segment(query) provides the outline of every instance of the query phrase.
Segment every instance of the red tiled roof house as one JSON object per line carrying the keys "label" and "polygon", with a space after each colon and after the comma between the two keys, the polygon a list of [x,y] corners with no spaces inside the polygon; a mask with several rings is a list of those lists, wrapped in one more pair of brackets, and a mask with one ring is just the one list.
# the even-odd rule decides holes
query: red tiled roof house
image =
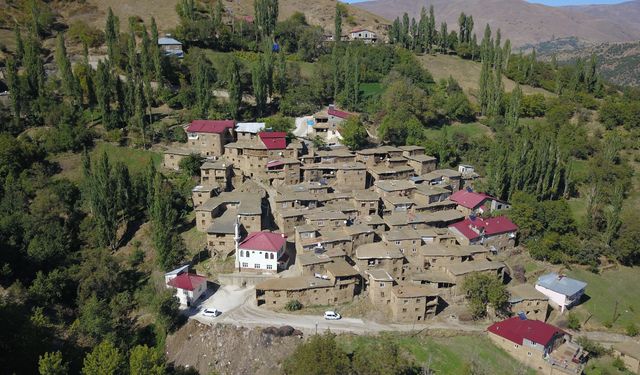
{"label": "red tiled roof house", "polygon": [[250,233],[243,241],[238,244],[238,248],[236,252],[236,268],[241,272],[276,273],[283,268],[287,261],[286,246],[286,235],[279,233],[262,231]]}
{"label": "red tiled roof house", "polygon": [[188,138],[188,147],[194,152],[199,153],[203,156],[221,156],[224,152],[224,145],[229,142],[233,141],[233,131],[235,124],[235,120],[193,120],[186,130]]}
{"label": "red tiled roof house", "polygon": [[510,220],[505,216],[501,216],[484,219],[473,215],[465,219],[449,226],[449,230],[454,234],[460,243],[464,245],[478,244],[490,248],[495,251],[500,251],[514,246],[517,234],[518,227]]}
{"label": "red tiled roof house", "polygon": [[578,344],[572,342],[569,334],[557,327],[538,320],[530,320],[525,317],[516,316],[493,324],[487,328],[487,333],[489,338],[494,344],[503,349],[518,360],[528,366],[546,374],[580,374],[588,355]]}
{"label": "red tiled roof house", "polygon": [[510,208],[509,204],[485,193],[474,192],[467,189],[463,189],[453,193],[449,198],[449,199],[457,204],[457,209],[466,214],[466,215],[487,213]]}
{"label": "red tiled roof house", "polygon": [[174,288],[176,297],[178,298],[182,307],[190,307],[200,299],[207,289],[207,279],[203,276],[191,273],[188,272],[188,266],[185,266],[169,272],[165,274],[165,281],[168,288]]}

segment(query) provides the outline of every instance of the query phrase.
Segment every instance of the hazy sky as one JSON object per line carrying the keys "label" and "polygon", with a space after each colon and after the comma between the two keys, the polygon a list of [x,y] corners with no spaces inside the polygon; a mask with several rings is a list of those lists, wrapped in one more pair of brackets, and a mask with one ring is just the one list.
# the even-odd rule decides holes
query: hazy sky
{"label": "hazy sky", "polygon": [[[534,3],[538,3],[552,6],[573,5],[596,4],[611,4],[624,2],[630,0],[529,0],[529,2]],[[341,0],[342,2],[351,3],[361,2],[367,0]]]}

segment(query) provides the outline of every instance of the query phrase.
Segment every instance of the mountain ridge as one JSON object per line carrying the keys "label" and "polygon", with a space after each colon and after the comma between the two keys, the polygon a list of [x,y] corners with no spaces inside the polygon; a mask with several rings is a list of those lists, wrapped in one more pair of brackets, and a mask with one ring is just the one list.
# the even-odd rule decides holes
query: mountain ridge
{"label": "mountain ridge", "polygon": [[474,32],[481,38],[485,24],[489,24],[493,30],[500,28],[504,37],[510,39],[514,48],[529,44],[535,44],[559,38],[573,37],[592,42],[628,42],[640,39],[640,0],[634,0],[618,4],[553,7],[540,4],[529,3],[521,0],[373,0],[350,4],[392,20],[406,12],[411,16],[418,18],[422,7],[434,6],[437,24],[446,20],[450,30],[457,29],[457,18],[462,11],[474,18]]}

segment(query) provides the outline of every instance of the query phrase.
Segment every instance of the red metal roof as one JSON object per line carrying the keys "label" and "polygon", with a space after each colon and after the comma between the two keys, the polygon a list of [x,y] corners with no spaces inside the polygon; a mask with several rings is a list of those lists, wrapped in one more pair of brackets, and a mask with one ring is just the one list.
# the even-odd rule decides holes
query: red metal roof
{"label": "red metal roof", "polygon": [[346,119],[352,115],[351,113],[344,111],[338,110],[332,107],[331,106],[328,110],[328,115],[334,116],[337,117],[344,119]]}
{"label": "red metal roof", "polygon": [[565,332],[559,328],[538,320],[534,320],[522,319],[518,317],[514,317],[495,323],[488,328],[488,331],[511,341],[521,346],[525,338],[535,343],[546,346],[557,333],[564,334]]}
{"label": "red metal roof", "polygon": [[272,251],[276,252],[284,246],[286,241],[286,237],[284,234],[271,232],[255,232],[248,235],[246,239],[239,244],[239,249],[251,250],[268,251]]}
{"label": "red metal roof", "polygon": [[471,240],[476,239],[482,235],[473,230],[472,227],[476,227],[479,231],[484,228],[484,235],[493,235],[505,233],[514,232],[518,230],[518,227],[510,220],[505,215],[491,218],[485,219],[477,217],[473,219],[471,218],[466,218],[462,221],[453,224],[449,226],[456,229],[467,238]]}
{"label": "red metal roof", "polygon": [[286,149],[286,132],[260,132],[258,134],[261,140],[267,149],[271,150],[276,149]]}
{"label": "red metal roof", "polygon": [[464,189],[455,192],[448,198],[452,201],[462,206],[470,209],[474,209],[481,205],[484,200],[488,199],[496,199],[488,194],[474,192]]}
{"label": "red metal roof", "polygon": [[214,133],[221,134],[226,130],[235,127],[235,120],[193,120],[187,129],[187,132],[194,133]]}
{"label": "red metal roof", "polygon": [[207,279],[205,277],[193,274],[183,273],[172,279],[168,283],[170,286],[181,289],[192,291],[198,288],[202,283],[206,283]]}

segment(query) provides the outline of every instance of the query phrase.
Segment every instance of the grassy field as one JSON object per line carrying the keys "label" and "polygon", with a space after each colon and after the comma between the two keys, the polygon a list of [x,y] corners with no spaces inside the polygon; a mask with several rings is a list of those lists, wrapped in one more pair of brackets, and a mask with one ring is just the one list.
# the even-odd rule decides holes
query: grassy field
{"label": "grassy field", "polygon": [[437,129],[431,128],[425,130],[425,136],[429,138],[434,138],[439,136],[443,131],[447,132],[448,137],[452,137],[456,134],[463,134],[469,137],[474,137],[484,135],[491,136],[492,132],[490,128],[478,122],[462,124],[463,123],[457,123],[450,125],[446,125],[441,128]]}
{"label": "grassy field", "polygon": [[[480,76],[481,65],[480,63],[462,59],[456,56],[444,55],[428,55],[418,56],[418,58],[431,73],[436,81],[442,79],[447,79],[451,76],[456,79],[466,93],[469,94],[472,100],[477,100],[478,85]],[[554,95],[545,90],[524,85],[522,89],[525,94],[529,94],[540,93],[549,96]],[[511,79],[503,78],[505,91],[509,92],[515,87],[515,83]]]}
{"label": "grassy field", "polygon": [[[464,373],[472,363],[483,370],[483,373],[494,374],[516,374],[521,369],[520,365],[505,352],[495,346],[483,335],[459,335],[451,337],[429,337],[421,335],[416,336],[389,334],[381,338],[387,341],[393,341],[420,365],[425,367],[429,366],[436,374],[459,374]],[[380,340],[381,336],[353,336],[339,335],[338,339],[340,344],[350,353],[358,347],[371,345],[375,340]],[[536,374],[532,369],[527,374]]]}
{"label": "grassy field", "polygon": [[[115,163],[119,161],[123,162],[128,166],[131,173],[137,173],[141,172],[147,167],[149,160],[153,160],[154,164],[158,167],[161,162],[162,156],[157,152],[118,146],[113,144],[102,142],[98,142],[90,153],[91,158],[94,160],[105,151],[111,163]],[[82,175],[81,154],[77,153],[62,153],[52,157],[51,161],[59,163],[62,170],[57,176],[61,178],[67,178],[72,181],[76,182],[80,180]]]}
{"label": "grassy field", "polygon": [[[591,313],[593,317],[588,321],[588,327],[599,329],[606,323],[612,323],[612,329],[618,331],[624,331],[625,327],[633,322],[640,325],[640,290],[638,286],[640,282],[640,273],[637,268],[621,267],[617,269],[605,271],[600,274],[594,274],[586,270],[577,269],[567,272],[570,276],[588,283],[586,294],[591,298],[574,309],[585,320]],[[617,303],[617,319],[613,319],[616,308]]]}

